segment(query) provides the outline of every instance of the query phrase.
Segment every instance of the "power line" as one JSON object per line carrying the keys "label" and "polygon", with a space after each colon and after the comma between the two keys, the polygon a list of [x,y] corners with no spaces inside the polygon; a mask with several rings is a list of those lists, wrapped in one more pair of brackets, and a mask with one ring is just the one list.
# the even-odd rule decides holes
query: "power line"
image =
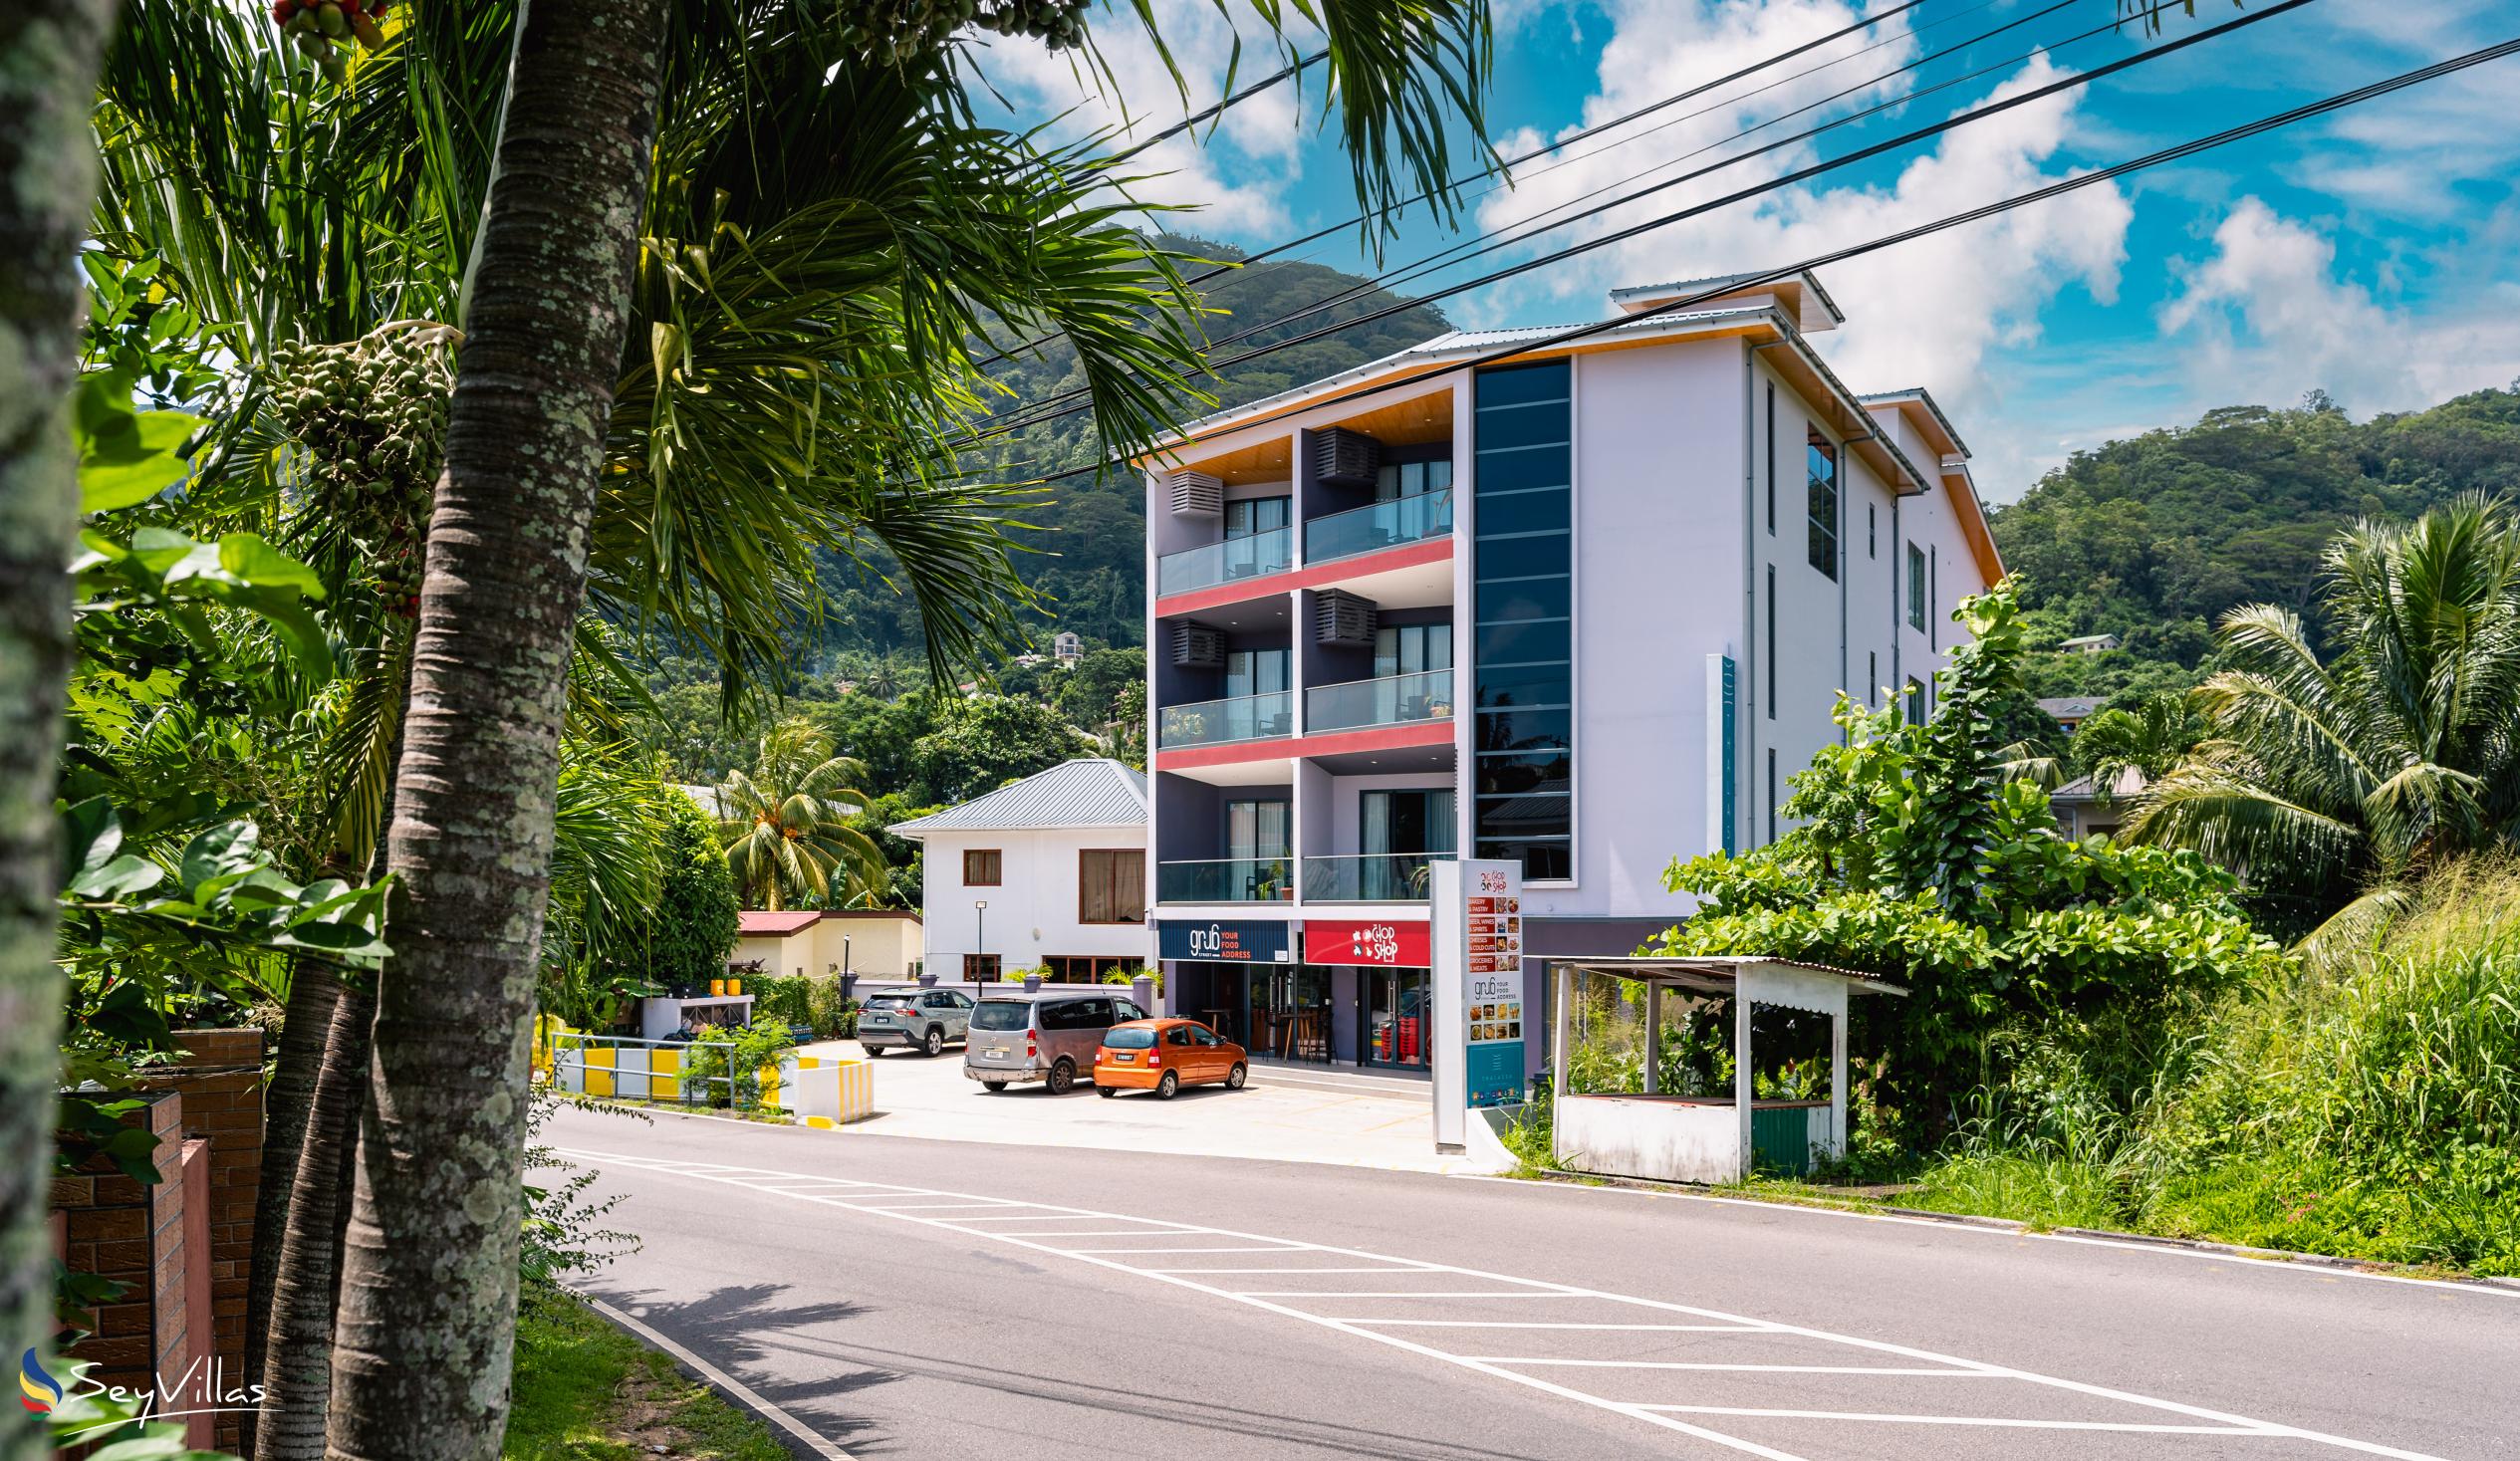
{"label": "power line", "polygon": [[[1729,136],[1657,163],[1544,209],[1530,217],[1496,226],[1409,263],[1359,281],[1341,291],[1209,342],[1209,349],[1232,345],[1289,323],[1484,255],[1493,253],[1594,214],[1592,210],[1545,222],[1540,220],[1619,187],[1852,95],[2080,2],[2076,0],[2055,0],[2044,8],[1799,108],[1744,128]],[[2119,29],[2122,22],[2115,20],[2004,60],[1869,107],[1754,149],[1725,158],[1604,206],[1614,207],[1783,148],[1999,71],[2046,51],[2052,51]],[[1016,407],[1003,425],[1016,429],[1046,417],[1043,411],[1088,393],[1073,387]],[[1630,136],[1581,156],[1598,155],[1635,138]],[[1668,126],[1702,114],[1711,107],[1659,124]],[[1510,238],[1498,237],[1514,227],[1524,231]],[[1344,330],[1359,322],[1338,322],[1333,329]],[[1411,299],[1402,309],[1425,303],[1427,299]],[[1544,173],[1580,157],[1539,170]],[[1786,78],[1771,86],[1783,85],[1797,78]],[[1226,361],[1212,368],[1222,368],[1233,361]]]}
{"label": "power line", "polygon": [[[2519,37],[2103,168],[1839,250],[1816,255],[1783,267],[1729,281],[1725,285],[1621,317],[1593,323],[1434,367],[1402,381],[1364,386],[1305,403],[1308,409],[1331,407],[1559,347],[1642,321],[1687,310],[1761,284],[1776,282],[1979,221],[2169,162],[2173,162],[2403,90],[2479,65],[2520,53]],[[1037,478],[1035,485],[1103,471],[1128,462],[1124,457]]]}
{"label": "power line", "polygon": [[1294,77],[1304,70],[1328,58],[1329,52],[1324,50],[1302,58],[1239,92],[1224,97],[1209,107],[1198,112],[1110,157],[1099,160],[1098,166],[1107,167],[1129,159],[1155,145],[1220,115],[1227,109],[1262,93]]}
{"label": "power line", "polygon": [[[1403,303],[1396,303],[1250,350],[1210,365],[1205,373],[1212,374],[1283,350],[1386,319],[1414,308],[1558,263],[1659,228],[1810,179],[2102,79],[2298,9],[2314,0],[2281,0],[2276,4],[2030,91],[1970,111],[1759,183],[1499,269]],[[1563,227],[1691,180],[1724,165],[1768,152],[1798,139],[1789,137],[1696,171],[1665,180],[1554,222],[1549,228]],[[1091,404],[1023,414],[942,445],[955,451],[1089,409]],[[1079,392],[1071,391],[1050,398],[1048,404],[1071,399]]]}
{"label": "power line", "polygon": [[[1294,248],[1304,246],[1435,196],[1437,192],[1455,188],[1549,154],[1590,136],[1622,125],[1869,28],[1922,5],[1926,0],[1903,0],[1895,5],[1803,44],[1775,54],[1729,74],[1666,97],[1612,120],[1569,134],[1555,142],[1510,159],[1504,159],[1450,181],[1439,189],[1430,189],[1247,256],[1237,265],[1218,266],[1183,281],[1190,287]],[[1056,339],[1055,332],[1013,345],[976,364],[974,368],[985,368]],[[1272,77],[1254,90],[1281,79]]]}

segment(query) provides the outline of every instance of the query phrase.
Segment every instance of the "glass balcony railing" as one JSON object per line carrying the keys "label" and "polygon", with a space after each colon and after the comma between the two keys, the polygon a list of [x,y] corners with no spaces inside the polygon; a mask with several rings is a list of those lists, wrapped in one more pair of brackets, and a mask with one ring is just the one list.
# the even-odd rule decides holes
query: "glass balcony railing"
{"label": "glass balcony railing", "polygon": [[1446,719],[1453,714],[1452,670],[1444,669],[1318,686],[1306,690],[1306,734]]}
{"label": "glass balcony railing", "polygon": [[1169,749],[1291,736],[1293,732],[1293,701],[1291,691],[1274,692],[1168,707],[1161,709],[1156,740],[1159,749]]}
{"label": "glass balcony railing", "polygon": [[1448,489],[1403,497],[1313,519],[1305,524],[1305,558],[1309,566],[1447,535],[1452,528],[1452,495]]}
{"label": "glass balcony railing", "polygon": [[1164,861],[1157,864],[1156,894],[1159,902],[1186,903],[1267,902],[1293,899],[1294,859],[1287,857],[1247,857],[1203,860]]}
{"label": "glass balcony railing", "polygon": [[1277,529],[1161,556],[1156,563],[1157,595],[1163,596],[1203,589],[1286,571],[1292,564],[1293,534],[1290,528]]}
{"label": "glass balcony railing", "polygon": [[1454,860],[1456,852],[1427,852],[1311,856],[1302,859],[1302,890],[1306,902],[1423,901],[1429,896],[1432,862]]}

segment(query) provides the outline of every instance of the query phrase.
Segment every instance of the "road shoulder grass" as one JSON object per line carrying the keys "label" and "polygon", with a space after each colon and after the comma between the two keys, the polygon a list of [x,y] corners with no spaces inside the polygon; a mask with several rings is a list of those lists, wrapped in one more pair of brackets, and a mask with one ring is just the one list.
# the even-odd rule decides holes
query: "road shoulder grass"
{"label": "road shoulder grass", "polygon": [[648,1347],[564,1292],[528,1285],[518,1319],[513,1405],[502,1455],[509,1461],[625,1461],[661,1454],[704,1461],[791,1461],[791,1453],[765,1424],[681,1373],[666,1355]]}

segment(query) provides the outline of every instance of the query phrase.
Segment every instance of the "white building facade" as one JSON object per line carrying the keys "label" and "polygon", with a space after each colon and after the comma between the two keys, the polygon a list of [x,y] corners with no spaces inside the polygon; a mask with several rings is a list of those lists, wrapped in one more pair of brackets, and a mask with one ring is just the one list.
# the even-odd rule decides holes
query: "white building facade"
{"label": "white building facade", "polygon": [[1053,982],[1093,982],[1114,971],[1152,968],[1152,946],[1145,916],[1147,802],[1144,776],[1116,760],[1091,758],[1067,762],[955,807],[890,827],[887,831],[923,845],[922,919],[926,949],[924,971],[947,981],[989,982],[1046,966]]}
{"label": "white building facade", "polygon": [[[1660,881],[1672,858],[1772,842],[1788,778],[1841,733],[1830,717],[1838,690],[1930,714],[1933,676],[1954,644],[1953,606],[2002,575],[1955,429],[1923,390],[1855,395],[1808,343],[1844,319],[1814,277],[1750,285],[1702,280],[1615,293],[1629,315],[1704,294],[1701,304],[1471,370],[1459,364],[1557,331],[1460,333],[1193,425],[1147,473],[1152,850],[1148,893],[1171,1011],[1215,1019],[1243,1043],[1277,1057],[1406,1067],[1424,1064],[1426,864],[1458,854],[1516,858],[1524,867],[1527,954],[1625,954],[1690,909]],[[1396,960],[1379,967],[1337,963],[1362,945]]]}

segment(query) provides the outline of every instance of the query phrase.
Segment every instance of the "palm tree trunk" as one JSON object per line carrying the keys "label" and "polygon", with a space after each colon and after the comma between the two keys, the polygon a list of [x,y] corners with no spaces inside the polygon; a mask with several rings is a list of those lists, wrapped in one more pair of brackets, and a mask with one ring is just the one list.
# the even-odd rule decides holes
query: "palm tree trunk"
{"label": "palm tree trunk", "polygon": [[311,1095],[290,1195],[273,1296],[269,1345],[259,1374],[264,1392],[253,1454],[257,1461],[316,1461],[325,1454],[343,1216],[350,1207],[344,1176],[357,1139],[371,1056],[370,1033],[375,1003],[373,994],[349,981],[337,981],[318,1080]]}
{"label": "palm tree trunk", "polygon": [[582,8],[528,0],[520,8],[513,65],[427,551],[420,623],[387,860],[396,882],[389,924],[394,956],[380,981],[371,1082],[341,1283],[328,1452],[347,1461],[496,1457],[504,1435],[513,1344],[530,1019],[549,872],[566,669],[584,585],[590,521],[618,366],[658,103],[663,0]]}
{"label": "palm tree trunk", "polygon": [[[309,958],[293,962],[289,997],[272,1077],[265,1095],[265,1136],[260,1162],[246,1313],[244,1376],[260,1376],[264,1369],[275,1285],[284,1260],[283,1248],[298,1163],[343,983],[331,968]],[[257,1413],[244,1416],[243,1453],[255,1454]]]}
{"label": "palm tree trunk", "polygon": [[[70,559],[78,515],[76,462],[61,406],[77,372],[84,292],[75,263],[97,190],[90,110],[115,7],[111,0],[68,0],[64,3],[0,5],[0,1351],[16,1354],[47,1343],[52,1328],[52,1256],[46,1228],[63,995],[54,947],[59,874],[54,790],[72,645]],[[36,1457],[50,1450],[43,1426],[8,1426],[0,1457]]]}

